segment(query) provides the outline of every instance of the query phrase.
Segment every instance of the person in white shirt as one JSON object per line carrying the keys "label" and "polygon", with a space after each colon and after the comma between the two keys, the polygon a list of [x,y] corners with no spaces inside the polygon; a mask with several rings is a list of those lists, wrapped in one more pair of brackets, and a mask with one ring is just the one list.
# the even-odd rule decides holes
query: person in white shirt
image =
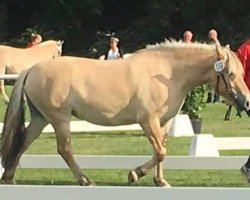
{"label": "person in white shirt", "polygon": [[214,43],[220,45],[220,43],[218,39],[218,34],[216,30],[215,29],[211,29],[208,34],[208,38]]}
{"label": "person in white shirt", "polygon": [[[207,104],[208,103],[214,102],[212,103],[220,102],[220,98],[219,93],[218,95],[214,89],[210,89],[212,90],[208,92]],[[215,29],[211,29],[208,33],[208,38],[210,42],[216,44],[216,45],[220,45],[220,43],[218,39],[218,34],[216,30]]]}
{"label": "person in white shirt", "polygon": [[105,60],[107,60],[118,59],[123,58],[123,53],[119,47],[118,48],[119,39],[114,37],[111,37],[110,42],[110,49],[106,52],[105,56]]}

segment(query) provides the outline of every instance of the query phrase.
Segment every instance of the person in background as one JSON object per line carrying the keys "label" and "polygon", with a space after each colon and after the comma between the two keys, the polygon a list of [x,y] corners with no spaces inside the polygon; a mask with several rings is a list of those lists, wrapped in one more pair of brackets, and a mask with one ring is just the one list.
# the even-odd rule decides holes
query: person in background
{"label": "person in background", "polygon": [[[212,103],[220,102],[219,94],[216,93],[214,89],[210,89],[212,90],[208,92],[207,104],[208,103],[214,102]],[[211,29],[208,33],[208,38],[210,42],[216,44],[216,45],[220,45],[220,43],[218,39],[218,34],[216,30],[215,29]]]}
{"label": "person in background", "polygon": [[119,39],[115,37],[111,37],[109,45],[109,49],[107,51],[105,55],[105,60],[119,59],[123,58],[123,52],[120,46],[118,46],[119,40]]}
{"label": "person in background", "polygon": [[240,45],[236,52],[237,57],[239,58],[243,66],[244,72],[244,80],[249,90],[250,90],[250,39],[247,40],[247,41]]}
{"label": "person in background", "polygon": [[218,39],[218,34],[216,30],[215,29],[211,29],[208,34],[208,36],[209,40],[216,44],[219,44],[220,46],[220,43]]}
{"label": "person in background", "polygon": [[183,42],[188,43],[192,43],[193,33],[190,31],[185,31],[183,34]]}
{"label": "person in background", "polygon": [[[249,90],[250,90],[250,39],[248,39],[248,40],[241,44],[237,50],[236,53],[237,56],[241,62],[243,66],[244,72],[244,80]],[[245,175],[248,180],[249,183],[250,181],[250,154],[247,161],[241,168],[241,172]]]}
{"label": "person in background", "polygon": [[27,45],[27,48],[29,48],[34,46],[42,42],[42,36],[38,34],[32,33],[31,36],[30,40]]}

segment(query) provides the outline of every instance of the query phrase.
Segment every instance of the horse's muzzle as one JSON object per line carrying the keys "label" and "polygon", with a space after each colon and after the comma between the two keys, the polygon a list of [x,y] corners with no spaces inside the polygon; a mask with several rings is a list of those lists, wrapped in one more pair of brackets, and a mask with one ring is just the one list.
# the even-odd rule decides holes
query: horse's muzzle
{"label": "horse's muzzle", "polygon": [[249,118],[250,116],[250,110],[247,110],[246,113],[248,116]]}

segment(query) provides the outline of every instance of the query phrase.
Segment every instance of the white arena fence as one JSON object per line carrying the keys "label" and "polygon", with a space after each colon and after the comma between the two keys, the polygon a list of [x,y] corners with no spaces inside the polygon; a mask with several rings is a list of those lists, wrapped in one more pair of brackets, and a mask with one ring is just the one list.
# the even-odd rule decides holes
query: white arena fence
{"label": "white arena fence", "polygon": [[[181,156],[166,156],[163,165],[165,169],[210,169],[229,170],[234,169],[239,170],[242,165],[247,161],[248,156],[232,156],[210,157],[203,157]],[[137,166],[151,159],[152,156],[136,156],[100,155],[75,155],[76,162],[78,163],[81,168],[94,169],[132,169]],[[19,167],[24,168],[64,168],[68,169],[68,167],[63,159],[58,155],[23,155],[20,161]]]}
{"label": "white arena fence", "polygon": [[202,200],[233,200],[237,199],[242,200],[249,200],[250,190],[247,188],[207,188],[203,187],[199,188],[185,187],[160,188],[152,187],[128,187],[124,186],[120,187],[116,186],[117,187],[107,186],[108,187],[100,186],[102,187],[94,186],[89,187],[73,186],[39,186],[15,185],[17,186],[9,185],[2,185],[0,188],[0,198],[3,200],[48,200]]}
{"label": "white arena fence", "polygon": [[6,74],[4,75],[0,75],[0,80],[13,80],[17,79],[19,75],[17,74]]}

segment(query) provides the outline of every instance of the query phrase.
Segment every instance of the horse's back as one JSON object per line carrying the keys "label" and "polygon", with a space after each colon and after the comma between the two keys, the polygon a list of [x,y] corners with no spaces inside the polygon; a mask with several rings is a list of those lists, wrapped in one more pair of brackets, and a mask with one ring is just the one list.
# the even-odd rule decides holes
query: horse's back
{"label": "horse's back", "polygon": [[57,55],[58,49],[57,45],[57,41],[49,40],[30,48],[18,48],[4,45],[0,45],[0,68],[2,69],[7,68],[6,72],[9,73],[19,73],[23,70],[29,68],[37,63],[52,59],[53,57]]}

